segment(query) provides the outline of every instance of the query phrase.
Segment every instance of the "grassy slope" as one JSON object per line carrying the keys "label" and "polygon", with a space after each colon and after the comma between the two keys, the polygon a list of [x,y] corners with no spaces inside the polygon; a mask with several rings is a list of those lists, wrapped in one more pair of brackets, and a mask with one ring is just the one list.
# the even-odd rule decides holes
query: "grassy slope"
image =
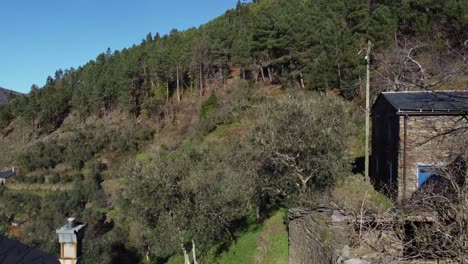
{"label": "grassy slope", "polygon": [[341,208],[345,208],[349,210],[358,210],[362,207],[379,209],[383,210],[388,209],[393,207],[392,202],[384,195],[376,191],[373,187],[368,181],[364,181],[363,175],[355,175],[340,181],[331,193],[331,200]]}
{"label": "grassy slope", "polygon": [[[285,210],[279,210],[261,225],[255,224],[251,224],[247,230],[241,234],[233,244],[225,251],[217,254],[220,249],[221,245],[213,247],[206,257],[200,261],[203,263],[212,264],[236,264],[240,263],[245,264],[253,263],[272,264],[286,264],[288,260],[288,237],[287,228],[284,222]],[[179,255],[170,258],[167,264],[183,263],[183,257]]]}
{"label": "grassy slope", "polygon": [[265,223],[259,237],[257,241],[257,248],[256,253],[254,257],[254,263],[267,263],[286,264],[288,261],[288,236],[287,227],[284,222],[285,214],[285,210],[280,210],[267,221]]}

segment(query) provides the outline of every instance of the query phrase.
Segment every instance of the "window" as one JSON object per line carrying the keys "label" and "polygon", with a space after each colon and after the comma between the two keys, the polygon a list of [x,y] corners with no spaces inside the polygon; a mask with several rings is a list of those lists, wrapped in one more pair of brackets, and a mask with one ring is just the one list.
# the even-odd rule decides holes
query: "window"
{"label": "window", "polygon": [[425,184],[431,177],[432,176],[436,176],[438,171],[440,170],[439,168],[435,166],[425,165],[420,165],[422,166],[418,166],[418,185],[419,187]]}

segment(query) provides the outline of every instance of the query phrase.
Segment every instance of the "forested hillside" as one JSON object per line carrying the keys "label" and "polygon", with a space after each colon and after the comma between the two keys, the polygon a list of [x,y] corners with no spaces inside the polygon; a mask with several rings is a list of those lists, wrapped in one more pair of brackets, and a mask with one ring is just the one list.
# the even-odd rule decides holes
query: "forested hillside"
{"label": "forested hillside", "polygon": [[17,96],[21,94],[18,93],[13,91],[0,87],[0,104],[4,104],[8,102],[9,100],[13,99]]}
{"label": "forested hillside", "polygon": [[[167,100],[180,101],[184,91],[195,91],[204,96],[212,83],[224,83],[229,76],[238,75],[251,81],[275,84],[309,90],[322,91],[335,89],[344,97],[348,99],[358,96],[364,79],[365,61],[359,50],[366,47],[367,38],[374,44],[373,66],[377,72],[374,77],[385,84],[384,89],[428,88],[440,79],[434,80],[440,74],[445,78],[466,70],[467,22],[466,1],[407,0],[393,1],[371,1],[371,6],[365,1],[358,0],[348,1],[298,1],[261,0],[247,5],[239,3],[236,8],[222,16],[202,26],[184,31],[173,30],[167,35],[149,33],[140,44],[120,51],[113,51],[109,49],[87,64],[77,69],[57,70],[54,76],[49,76],[43,88],[32,85],[30,95],[1,110],[0,126],[4,127],[15,116],[20,115],[34,121],[38,127],[57,128],[69,112],[76,112],[83,118],[95,113],[104,114],[118,108],[137,116],[141,114],[158,116]],[[466,69],[447,69],[447,64],[461,66]]]}
{"label": "forested hillside", "polygon": [[[44,87],[32,85],[30,93],[0,106],[0,138],[3,149],[0,155],[0,166],[18,166],[20,173],[15,180],[0,189],[0,231],[53,254],[58,252],[54,229],[62,225],[66,217],[73,216],[89,224],[84,249],[86,263],[148,262],[163,263],[191,251],[204,263],[212,263],[254,225],[260,225],[280,209],[298,205],[307,206],[327,196],[339,181],[351,175],[351,159],[361,155],[362,106],[366,75],[365,49],[371,48],[371,87],[373,96],[383,90],[467,89],[468,2],[456,0],[348,0],[257,0],[250,3],[241,2],[221,16],[199,27],[181,31],[174,29],[168,34],[150,33],[134,46],[114,51],[109,49],[78,69],[57,70],[53,76],[49,76]],[[27,224],[21,229],[8,228],[8,223],[17,218],[27,220]]]}

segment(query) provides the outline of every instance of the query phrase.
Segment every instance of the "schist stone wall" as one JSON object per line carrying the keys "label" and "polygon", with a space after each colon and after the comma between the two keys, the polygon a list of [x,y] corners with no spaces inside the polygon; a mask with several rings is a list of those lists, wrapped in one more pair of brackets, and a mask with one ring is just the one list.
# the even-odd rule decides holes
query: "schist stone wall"
{"label": "schist stone wall", "polygon": [[[398,160],[398,200],[409,198],[413,192],[417,190],[418,186],[418,166],[437,166],[442,167],[450,164],[462,153],[462,149],[468,145],[468,129],[461,129],[468,125],[468,120],[466,116],[400,116],[399,134],[400,142]],[[407,118],[406,153],[406,180],[404,176],[404,128],[405,118]]]}

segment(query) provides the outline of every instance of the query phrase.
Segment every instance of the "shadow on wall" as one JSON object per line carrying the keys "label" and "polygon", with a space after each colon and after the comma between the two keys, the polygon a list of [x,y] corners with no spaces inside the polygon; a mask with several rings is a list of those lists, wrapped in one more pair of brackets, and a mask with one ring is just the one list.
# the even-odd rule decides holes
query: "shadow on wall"
{"label": "shadow on wall", "polygon": [[361,157],[359,157],[355,158],[352,164],[352,173],[355,174],[363,174],[364,176],[365,170],[365,157],[363,156]]}

